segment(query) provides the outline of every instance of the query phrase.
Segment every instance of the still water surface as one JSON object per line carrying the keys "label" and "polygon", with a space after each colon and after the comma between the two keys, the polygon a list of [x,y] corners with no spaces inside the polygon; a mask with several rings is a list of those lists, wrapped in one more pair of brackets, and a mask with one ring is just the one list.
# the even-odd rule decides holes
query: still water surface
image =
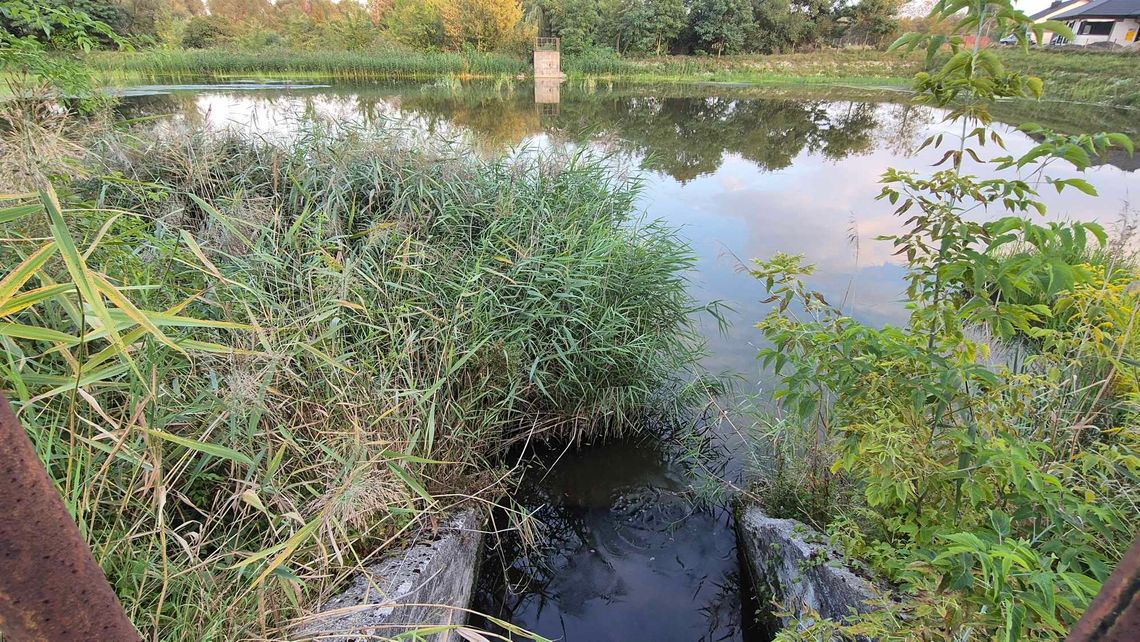
{"label": "still water surface", "polygon": [[[939,152],[907,153],[932,132],[957,133],[937,110],[908,106],[902,94],[860,90],[698,85],[664,87],[579,84],[539,88],[527,84],[430,82],[360,85],[144,87],[128,91],[128,109],[144,113],[170,113],[189,122],[236,126],[265,135],[282,134],[309,116],[404,127],[428,133],[468,138],[482,154],[500,153],[523,146],[589,146],[612,153],[641,170],[644,186],[640,203],[650,217],[663,219],[679,229],[699,257],[690,290],[698,302],[723,301],[731,327],[722,333],[712,319],[700,319],[709,347],[706,367],[740,376],[744,393],[763,392],[769,383],[754,358],[761,339],[753,325],[766,311],[760,286],[740,268],[751,259],[781,252],[801,254],[818,268],[809,284],[859,320],[878,325],[905,321],[901,298],[903,269],[887,244],[874,238],[898,231],[900,222],[877,197],[879,175],[888,167],[928,169]],[[558,462],[549,473],[537,464],[514,499],[541,520],[539,549],[527,552],[509,537],[488,550],[477,608],[545,636],[579,642],[650,640],[668,642],[756,639],[740,625],[747,612],[737,580],[737,557],[730,513],[715,502],[697,501],[697,481],[682,450],[658,439],[628,439],[569,452],[540,453],[536,462]],[[1093,219],[1112,227],[1140,193],[1140,161],[1115,155],[1085,174],[1102,196],[1094,201],[1073,190],[1045,193],[1052,219]],[[1140,113],[1069,105],[1002,105],[996,111],[1000,120],[1042,122],[1065,129],[1132,131],[1140,127]],[[1006,145],[1014,155],[1035,145],[1030,137],[1005,127]],[[705,465],[725,464],[726,475],[739,476],[739,458],[731,455]],[[739,444],[722,434],[725,452],[739,452]],[[1076,175],[1071,169],[1057,168],[1057,176]]]}

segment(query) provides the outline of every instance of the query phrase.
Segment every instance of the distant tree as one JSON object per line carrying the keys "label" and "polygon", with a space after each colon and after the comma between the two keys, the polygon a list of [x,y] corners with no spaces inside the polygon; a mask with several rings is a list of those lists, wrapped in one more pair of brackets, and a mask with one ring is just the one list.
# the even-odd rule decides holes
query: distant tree
{"label": "distant tree", "polygon": [[216,15],[193,16],[187,23],[182,38],[182,47],[190,49],[202,49],[217,46],[230,40],[235,34],[235,27],[229,19]]}
{"label": "distant tree", "polygon": [[689,25],[693,32],[698,48],[721,55],[737,53],[743,50],[747,36],[754,27],[752,7],[749,0],[693,0],[689,18]]}
{"label": "distant tree", "polygon": [[437,49],[443,47],[445,40],[440,6],[447,0],[396,0],[384,19],[390,34],[398,41],[410,46],[426,49]]}
{"label": "distant tree", "polygon": [[683,0],[632,0],[628,11],[623,13],[621,27],[628,50],[646,53],[650,52],[660,56],[680,34],[686,25],[686,12]]}
{"label": "distant tree", "polygon": [[166,0],[119,0],[120,11],[122,18],[120,22],[120,29],[121,33],[133,36],[144,36],[151,37],[155,36],[161,23],[173,13],[172,5]]}
{"label": "distant tree", "polygon": [[899,12],[901,8],[901,0],[861,0],[857,3],[843,6],[837,12],[838,16],[846,21],[846,25],[843,36],[845,40],[854,41],[874,46],[881,46],[888,43],[900,30]]}
{"label": "distant tree", "polygon": [[835,10],[831,0],[752,0],[755,22],[755,28],[749,40],[749,49],[763,53],[781,53],[816,45],[831,36],[835,25]]}
{"label": "distant tree", "polygon": [[185,17],[201,16],[206,14],[206,4],[205,0],[170,0],[169,5],[171,11],[174,16]]}
{"label": "distant tree", "polygon": [[800,11],[790,0],[753,0],[755,27],[749,39],[749,49],[764,53],[781,53],[792,50],[799,44],[807,39],[814,26],[810,16]]}
{"label": "distant tree", "polygon": [[598,0],[545,0],[542,4],[546,20],[551,34],[560,38],[562,51],[572,55],[580,53],[597,45],[604,40],[600,36],[602,21],[601,6]]}
{"label": "distant tree", "polygon": [[267,0],[209,0],[209,8],[211,15],[219,16],[235,22],[260,21],[266,21],[274,6]]}
{"label": "distant tree", "polygon": [[453,0],[440,4],[440,15],[445,36],[451,46],[458,47],[464,44],[470,44],[480,51],[487,51],[499,48],[508,41],[519,25],[523,16],[523,10],[519,0]]}
{"label": "distant tree", "polygon": [[368,0],[367,5],[368,14],[373,24],[378,26],[382,24],[386,16],[392,9],[394,4],[394,0]]}
{"label": "distant tree", "polygon": [[366,8],[354,3],[347,3],[341,2],[344,4],[342,16],[330,23],[327,30],[331,32],[334,40],[343,48],[353,50],[365,49],[375,44],[378,38],[379,34]]}

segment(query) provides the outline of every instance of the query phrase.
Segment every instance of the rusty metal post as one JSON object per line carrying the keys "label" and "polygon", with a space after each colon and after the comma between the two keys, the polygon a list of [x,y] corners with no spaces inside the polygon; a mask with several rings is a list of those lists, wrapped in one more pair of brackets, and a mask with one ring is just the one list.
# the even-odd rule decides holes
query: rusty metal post
{"label": "rusty metal post", "polygon": [[0,632],[6,642],[46,641],[51,642],[136,642],[141,638],[127,616],[41,463],[31,442],[4,398],[0,394]]}
{"label": "rusty metal post", "polygon": [[1129,550],[1091,603],[1079,622],[1071,630],[1065,642],[1135,642],[1140,640],[1140,536],[1138,536]]}

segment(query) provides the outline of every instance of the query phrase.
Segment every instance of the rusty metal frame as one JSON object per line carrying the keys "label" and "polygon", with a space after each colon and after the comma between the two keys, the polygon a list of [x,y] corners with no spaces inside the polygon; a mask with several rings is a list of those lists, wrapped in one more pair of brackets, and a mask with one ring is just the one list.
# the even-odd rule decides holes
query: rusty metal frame
{"label": "rusty metal frame", "polygon": [[560,51],[560,38],[556,37],[536,37],[535,40],[534,47],[535,51]]}
{"label": "rusty metal frame", "polygon": [[40,461],[33,445],[4,397],[0,394],[0,632],[6,642],[48,641],[53,642],[137,642],[140,636],[126,614]]}
{"label": "rusty metal frame", "polygon": [[1094,600],[1090,604],[1080,621],[1074,626],[1066,640],[1070,642],[1140,642],[1140,536],[1138,536]]}

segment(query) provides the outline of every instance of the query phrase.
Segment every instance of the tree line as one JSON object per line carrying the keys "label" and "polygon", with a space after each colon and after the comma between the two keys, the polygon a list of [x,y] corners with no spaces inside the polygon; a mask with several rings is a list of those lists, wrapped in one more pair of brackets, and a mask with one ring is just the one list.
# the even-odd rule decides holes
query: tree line
{"label": "tree line", "polygon": [[[883,46],[898,30],[897,12],[902,0],[365,0],[58,0],[46,0],[46,4],[80,10],[143,45],[173,48],[231,47],[245,49],[280,47],[303,49],[368,49],[394,43],[422,50],[526,51],[535,36],[559,36],[563,50],[570,55],[626,55],[784,53],[840,44]],[[0,25],[10,33],[36,30],[0,8]]]}

